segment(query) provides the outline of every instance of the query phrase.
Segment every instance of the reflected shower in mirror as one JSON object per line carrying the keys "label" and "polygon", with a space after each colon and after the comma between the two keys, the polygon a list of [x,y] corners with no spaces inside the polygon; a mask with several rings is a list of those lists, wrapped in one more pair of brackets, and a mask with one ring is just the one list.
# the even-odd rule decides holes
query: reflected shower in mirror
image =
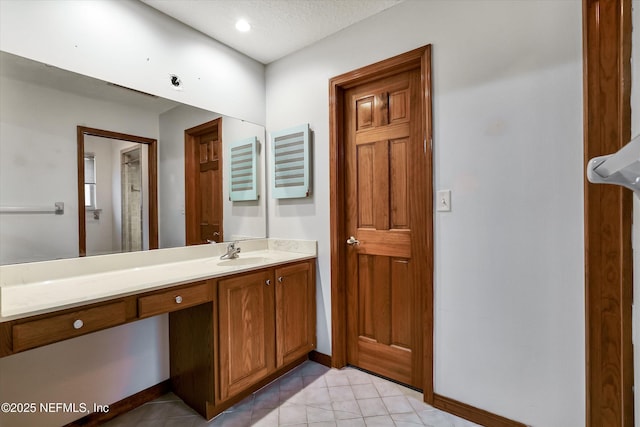
{"label": "reflected shower in mirror", "polygon": [[[114,196],[114,205],[119,199],[121,206],[121,220],[119,224],[119,232],[114,233],[114,239],[120,238],[120,244],[114,241],[113,250],[119,249],[127,252],[143,250],[143,244],[144,240],[143,233],[144,224],[143,207],[143,196],[148,191],[143,188],[142,171],[142,147],[129,147],[122,150],[120,154],[120,172],[119,176],[121,181],[120,190],[120,197]],[[119,188],[114,185],[114,189]]]}
{"label": "reflected shower in mirror", "polygon": [[[80,211],[89,208],[84,213],[87,239],[91,239],[93,225],[105,223],[105,205],[96,200],[100,220],[94,219],[96,211],[79,202],[79,192],[91,194],[91,185],[78,180],[78,125],[130,135],[139,135],[157,140],[157,248],[185,246],[185,130],[221,117],[223,145],[223,170],[222,177],[223,225],[225,239],[266,237],[266,205],[264,171],[264,149],[259,149],[258,182],[260,198],[254,201],[233,202],[229,200],[226,144],[249,137],[257,137],[259,147],[264,147],[265,131],[263,127],[245,121],[73,73],[4,52],[0,52],[0,207],[23,206],[54,206],[55,202],[64,202],[64,214],[4,214],[0,209],[0,264],[7,264],[75,257],[80,255]],[[122,231],[111,231],[110,237],[99,238],[100,244],[86,243],[85,254],[122,251]],[[146,227],[151,235],[152,220],[147,226],[143,221],[143,249],[155,247],[152,241],[145,243]],[[109,208],[114,224],[122,214],[116,204]],[[188,98],[187,87],[180,95]],[[131,227],[132,234],[138,235],[138,229]]]}

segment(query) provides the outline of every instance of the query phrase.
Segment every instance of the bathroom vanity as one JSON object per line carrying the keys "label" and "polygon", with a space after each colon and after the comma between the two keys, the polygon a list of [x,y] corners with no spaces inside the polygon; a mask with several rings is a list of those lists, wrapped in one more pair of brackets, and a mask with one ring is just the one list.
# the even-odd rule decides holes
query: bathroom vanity
{"label": "bathroom vanity", "polygon": [[306,359],[309,352],[315,348],[315,270],[316,242],[259,239],[240,242],[241,253],[238,258],[221,260],[227,245],[219,244],[13,265],[0,266],[0,357],[161,314],[169,313],[170,376],[173,392],[206,418],[211,418]]}

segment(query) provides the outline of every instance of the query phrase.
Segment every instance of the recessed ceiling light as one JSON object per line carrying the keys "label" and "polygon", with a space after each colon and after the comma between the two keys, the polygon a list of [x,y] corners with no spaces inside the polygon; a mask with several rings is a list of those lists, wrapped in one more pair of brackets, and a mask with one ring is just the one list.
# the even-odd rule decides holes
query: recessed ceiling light
{"label": "recessed ceiling light", "polygon": [[243,19],[239,19],[236,23],[236,25],[235,26],[238,31],[243,32],[247,32],[251,29],[251,25],[245,20]]}

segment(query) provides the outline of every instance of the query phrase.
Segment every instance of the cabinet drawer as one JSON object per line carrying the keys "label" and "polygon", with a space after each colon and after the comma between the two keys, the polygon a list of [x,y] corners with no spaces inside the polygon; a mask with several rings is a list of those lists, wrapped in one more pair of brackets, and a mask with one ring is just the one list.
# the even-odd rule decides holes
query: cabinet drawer
{"label": "cabinet drawer", "polygon": [[143,318],[179,310],[184,308],[201,304],[212,300],[207,282],[200,282],[192,286],[174,289],[138,298],[138,314],[139,318]]}
{"label": "cabinet drawer", "polygon": [[12,325],[13,346],[15,352],[48,344],[125,323],[126,319],[126,311],[125,302],[120,302],[108,304],[44,318],[28,322]]}

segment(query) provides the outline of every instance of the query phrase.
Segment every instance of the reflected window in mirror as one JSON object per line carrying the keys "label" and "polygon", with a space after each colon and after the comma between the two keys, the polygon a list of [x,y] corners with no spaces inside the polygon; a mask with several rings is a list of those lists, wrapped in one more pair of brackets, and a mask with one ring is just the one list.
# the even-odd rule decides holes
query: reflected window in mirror
{"label": "reflected window in mirror", "polygon": [[96,210],[96,184],[95,161],[95,153],[85,153],[84,158],[84,164],[85,180],[84,184],[85,194],[85,208],[89,210]]}

